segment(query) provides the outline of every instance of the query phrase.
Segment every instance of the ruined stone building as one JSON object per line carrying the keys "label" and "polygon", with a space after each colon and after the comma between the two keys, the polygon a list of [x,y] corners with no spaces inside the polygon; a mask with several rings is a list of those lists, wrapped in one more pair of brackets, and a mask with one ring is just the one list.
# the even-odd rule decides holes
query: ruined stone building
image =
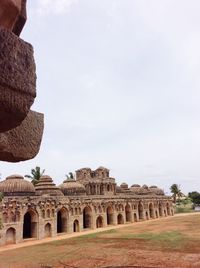
{"label": "ruined stone building", "polygon": [[41,177],[39,183],[34,187],[32,183],[26,180],[22,176],[16,175],[10,176],[0,182],[0,192],[4,192],[4,198],[0,206],[0,218],[2,218],[3,227],[0,231],[0,245],[23,242],[29,239],[42,239],[48,237],[54,237],[59,235],[104,227],[114,225],[130,223],[162,217],[171,216],[174,214],[171,198],[164,195],[164,192],[156,186],[150,186],[134,184],[130,187],[124,182],[118,187],[114,178],[110,177],[108,169],[100,167],[94,171],[89,168],[83,168],[76,171],[76,179],[65,180],[61,185],[57,186],[54,184],[52,178],[46,175]]}

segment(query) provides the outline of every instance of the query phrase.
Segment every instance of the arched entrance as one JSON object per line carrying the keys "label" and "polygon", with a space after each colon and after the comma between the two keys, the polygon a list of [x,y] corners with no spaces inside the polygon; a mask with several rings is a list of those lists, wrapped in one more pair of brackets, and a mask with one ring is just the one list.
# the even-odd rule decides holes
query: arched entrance
{"label": "arched entrance", "polygon": [[139,220],[144,219],[144,211],[143,204],[140,202],[139,201],[138,210]]}
{"label": "arched entrance", "polygon": [[62,233],[67,232],[67,225],[68,213],[66,209],[64,208],[63,208],[57,212],[57,233]]}
{"label": "arched entrance", "polygon": [[15,229],[11,227],[12,228],[9,228],[6,232],[6,244],[15,244],[16,242],[16,230]]}
{"label": "arched entrance", "polygon": [[73,231],[75,232],[79,232],[80,231],[79,228],[79,221],[77,220],[75,220],[73,224]]}
{"label": "arched entrance", "polygon": [[106,210],[107,216],[107,225],[113,225],[114,223],[114,221],[113,216],[114,218],[113,213],[113,208],[110,206],[108,206]]}
{"label": "arched entrance", "polygon": [[48,222],[45,226],[45,235],[46,239],[47,237],[51,237],[51,224],[49,223]]}
{"label": "arched entrance", "polygon": [[117,224],[123,224],[124,222],[124,220],[122,214],[118,214],[117,219]]}
{"label": "arched entrance", "polygon": [[98,228],[102,228],[103,226],[103,217],[102,216],[98,216],[96,220],[96,227]]}
{"label": "arched entrance", "polygon": [[149,220],[149,215],[147,211],[146,212],[146,220]]}
{"label": "arched entrance", "polygon": [[127,222],[131,222],[132,221],[131,208],[129,204],[128,203],[125,207],[126,223]]}
{"label": "arched entrance", "polygon": [[137,215],[138,214],[134,213],[134,222],[137,222]]}
{"label": "arched entrance", "polygon": [[151,219],[154,218],[154,208],[152,203],[150,203],[149,206],[149,215]]}
{"label": "arched entrance", "polygon": [[170,213],[170,209],[169,204],[168,202],[166,206],[167,210],[167,214],[169,217]]}
{"label": "arched entrance", "polygon": [[38,226],[38,216],[36,212],[32,210],[28,211],[27,211],[24,216],[23,229],[23,239],[36,238],[37,238]]}
{"label": "arched entrance", "polygon": [[155,214],[157,219],[158,217],[158,213],[156,209]]}
{"label": "arched entrance", "polygon": [[83,228],[91,228],[92,226],[92,211],[90,207],[85,207],[83,211]]}
{"label": "arched entrance", "polygon": [[163,212],[162,205],[163,204],[159,203],[159,216],[162,217],[163,216]]}

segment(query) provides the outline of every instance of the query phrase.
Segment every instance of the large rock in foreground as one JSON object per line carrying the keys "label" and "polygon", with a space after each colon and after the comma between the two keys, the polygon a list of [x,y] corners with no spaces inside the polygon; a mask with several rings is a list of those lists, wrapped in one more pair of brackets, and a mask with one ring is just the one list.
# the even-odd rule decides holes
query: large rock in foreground
{"label": "large rock in foreground", "polygon": [[23,161],[31,159],[35,157],[39,151],[41,143],[43,133],[44,123],[44,118],[43,114],[31,111],[30,111],[25,119],[21,124],[21,125],[12,130],[0,134],[0,161],[16,162]]}
{"label": "large rock in foreground", "polygon": [[36,69],[34,60],[33,55],[33,50],[32,46],[21,39],[11,32],[5,29],[0,28],[0,105],[0,132],[7,131],[16,127],[23,121],[28,113],[36,95],[36,75],[35,71]]}
{"label": "large rock in foreground", "polygon": [[13,31],[14,28],[19,16],[21,12],[22,2],[22,0],[0,0],[0,25],[6,29]]}

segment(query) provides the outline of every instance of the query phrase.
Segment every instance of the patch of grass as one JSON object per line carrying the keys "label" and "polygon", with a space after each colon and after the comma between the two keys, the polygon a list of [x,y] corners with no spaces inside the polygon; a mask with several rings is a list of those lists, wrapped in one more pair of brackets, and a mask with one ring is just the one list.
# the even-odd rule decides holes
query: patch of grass
{"label": "patch of grass", "polygon": [[128,234],[124,236],[123,237],[123,238],[130,239],[134,239],[145,240],[148,242],[152,243],[152,245],[159,246],[161,246],[165,248],[179,249],[183,246],[185,241],[186,241],[186,236],[181,233],[182,232],[176,231],[170,231],[166,232],[162,232],[158,233],[149,232],[137,234]]}

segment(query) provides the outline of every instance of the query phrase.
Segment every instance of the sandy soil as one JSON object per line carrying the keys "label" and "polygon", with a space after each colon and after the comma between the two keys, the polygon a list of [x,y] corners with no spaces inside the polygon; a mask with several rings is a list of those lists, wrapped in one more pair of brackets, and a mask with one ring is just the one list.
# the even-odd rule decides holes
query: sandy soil
{"label": "sandy soil", "polygon": [[200,268],[200,214],[195,213],[189,214],[179,214],[173,217],[141,222],[130,224],[87,231],[83,233],[77,233],[39,241],[31,241],[21,244],[8,246],[0,248],[0,268],[46,268],[50,267],[61,268],[67,267],[78,268],[86,267],[91,268],[97,267],[101,268],[108,267],[144,267],[160,267],[177,268],[196,267]]}

